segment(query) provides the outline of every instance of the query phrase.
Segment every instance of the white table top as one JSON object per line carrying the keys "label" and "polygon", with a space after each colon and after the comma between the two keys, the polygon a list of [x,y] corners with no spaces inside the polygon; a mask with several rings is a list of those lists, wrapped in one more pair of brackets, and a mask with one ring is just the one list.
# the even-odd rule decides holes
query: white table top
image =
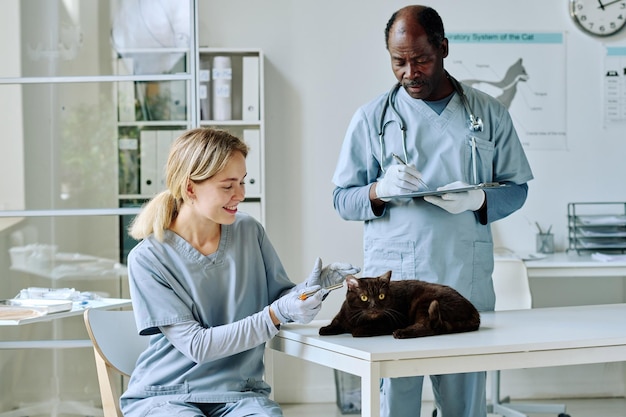
{"label": "white table top", "polygon": [[542,267],[547,268],[576,267],[592,267],[597,268],[626,267],[626,260],[601,261],[593,259],[591,253],[584,253],[578,254],[575,252],[571,251],[566,253],[562,252],[546,255],[545,258],[533,260],[525,260],[526,268],[531,268]]}
{"label": "white table top", "polygon": [[84,310],[88,308],[105,309],[111,309],[132,306],[131,299],[103,298],[99,300],[91,300],[83,302],[74,302],[71,310],[68,311],[52,313],[36,317],[16,320],[0,320],[0,326],[11,326],[22,325],[37,322],[44,322],[83,314]]}
{"label": "white table top", "polygon": [[529,278],[548,278],[561,277],[565,278],[574,277],[626,277],[626,260],[618,258],[618,260],[604,261],[593,259],[591,253],[583,253],[579,254],[574,251],[543,255],[538,254],[536,259],[527,255],[509,252],[497,253],[494,254],[496,259],[517,258],[523,258],[526,266]]}
{"label": "white table top", "polygon": [[[421,338],[398,340],[390,336],[355,338],[347,334],[332,336],[318,336],[318,330],[322,325],[326,325],[329,321],[315,321],[308,325],[287,324],[283,326],[277,338],[371,362],[460,357],[484,355],[546,351],[617,346],[626,346],[626,304],[546,308],[511,311],[487,312],[481,313],[481,325],[479,331],[459,334]],[[519,368],[519,364],[512,363],[504,367],[500,362],[495,369]],[[282,351],[279,343],[272,347]],[[604,362],[603,357],[594,362]],[[587,363],[595,363],[590,359]]]}
{"label": "white table top", "polygon": [[482,323],[478,331],[448,335],[399,340],[389,336],[355,338],[347,334],[332,336],[318,336],[318,328],[329,321],[315,321],[308,325],[285,324],[279,334],[268,343],[269,348],[325,366],[361,376],[362,409],[361,416],[366,417],[379,417],[379,379],[383,377],[398,377],[483,371],[626,361],[626,304],[547,308],[481,313]]}

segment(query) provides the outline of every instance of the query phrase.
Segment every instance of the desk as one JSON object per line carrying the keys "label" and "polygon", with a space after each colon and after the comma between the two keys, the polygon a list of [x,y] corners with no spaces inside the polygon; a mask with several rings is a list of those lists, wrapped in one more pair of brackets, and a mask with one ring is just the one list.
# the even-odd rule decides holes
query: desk
{"label": "desk", "polygon": [[[626,302],[626,261],[602,261],[593,259],[590,253],[578,253],[570,251],[569,253],[557,253],[548,255],[543,259],[523,261],[526,266],[533,298],[533,307],[550,307],[572,305],[589,305],[621,303]],[[496,260],[500,256],[496,255]]]}
{"label": "desk", "polygon": [[[18,417],[45,414],[53,416],[60,414],[77,414],[87,416],[99,416],[103,414],[101,408],[96,408],[74,401],[61,401],[58,397],[45,402],[26,405],[15,410],[0,412],[0,417]],[[41,316],[19,320],[0,320],[0,326],[19,326],[39,322],[52,321],[73,316],[83,315],[85,308],[106,309],[121,308],[131,306],[131,300],[127,299],[104,298],[100,300],[90,300],[86,304],[74,303],[72,309],[68,311],[49,314]],[[91,340],[40,340],[0,341],[0,349],[59,349],[92,347]],[[56,376],[56,360],[53,365]],[[56,384],[60,383],[57,376]],[[58,392],[58,385],[55,390]]]}
{"label": "desk", "polygon": [[315,321],[308,325],[285,324],[278,335],[268,343],[268,348],[318,364],[361,376],[362,407],[362,417],[380,416],[379,379],[383,377],[395,377],[524,368],[626,361],[626,304],[607,305],[546,308],[525,310],[489,312],[481,313],[482,322],[479,331],[466,333],[413,339],[396,340],[389,336],[365,338],[354,338],[347,334],[335,336],[318,336],[318,329],[329,321]]}
{"label": "desk", "polygon": [[529,278],[570,277],[626,277],[626,261],[611,261],[605,262],[592,259],[590,254],[576,254],[574,251],[569,253],[557,253],[548,255],[542,259],[524,261],[527,268]]}

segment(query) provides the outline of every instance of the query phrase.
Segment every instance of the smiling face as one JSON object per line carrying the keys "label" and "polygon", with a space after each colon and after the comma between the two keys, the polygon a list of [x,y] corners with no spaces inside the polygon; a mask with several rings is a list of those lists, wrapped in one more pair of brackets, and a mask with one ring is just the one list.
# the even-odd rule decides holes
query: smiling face
{"label": "smiling face", "polygon": [[190,182],[188,186],[188,192],[193,203],[191,207],[195,214],[195,217],[202,218],[212,221],[218,224],[232,224],[235,220],[235,216],[238,204],[245,199],[245,188],[244,181],[246,174],[245,156],[240,151],[235,151],[230,158],[223,169],[212,177],[200,182]]}
{"label": "smiling face", "polygon": [[441,99],[451,93],[451,86],[447,81],[442,59],[448,56],[448,41],[444,38],[439,46],[429,43],[428,35],[422,26],[411,16],[407,14],[401,14],[390,29],[387,46],[390,54],[392,69],[397,79],[412,98],[431,101]]}

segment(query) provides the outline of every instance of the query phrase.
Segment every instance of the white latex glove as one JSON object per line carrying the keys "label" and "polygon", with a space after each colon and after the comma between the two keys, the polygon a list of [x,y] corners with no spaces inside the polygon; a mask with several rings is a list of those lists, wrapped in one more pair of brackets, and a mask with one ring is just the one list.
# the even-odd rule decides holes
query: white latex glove
{"label": "white latex glove", "polygon": [[309,276],[305,281],[301,283],[296,285],[291,291],[300,294],[305,291],[309,290],[314,286],[321,286],[322,260],[318,257],[315,261],[312,271]]}
{"label": "white latex glove", "polygon": [[322,260],[318,257],[315,262],[313,269],[306,281],[297,285],[292,291],[300,293],[308,291],[315,286],[321,286],[325,295],[329,292],[323,290],[335,284],[339,284],[344,282],[347,275],[360,273],[360,268],[348,263],[340,263],[338,262],[332,263],[322,268]]}
{"label": "white latex glove", "polygon": [[[482,207],[485,200],[485,194],[483,190],[478,189],[455,193],[448,193],[437,196],[425,196],[424,200],[434,205],[438,206],[452,214],[458,214],[467,211],[475,211]],[[461,181],[457,181],[438,188],[437,189],[438,191],[442,190],[465,187],[467,184]]]}
{"label": "white latex glove", "polygon": [[327,288],[333,285],[339,284],[344,282],[347,275],[353,275],[359,273],[361,269],[348,263],[342,263],[336,262],[328,265],[323,268],[321,272],[321,284],[323,288]]}
{"label": "white latex glove", "polygon": [[376,183],[376,197],[384,201],[390,201],[392,198],[381,198],[381,197],[405,194],[418,191],[420,187],[420,183],[421,173],[410,165],[394,164],[388,167],[383,178]]}
{"label": "white latex glove", "polygon": [[[276,316],[280,323],[285,323],[294,322],[304,324],[311,322],[319,312],[321,308],[323,298],[326,292],[324,290],[320,290],[304,300],[300,299],[300,293],[295,291],[289,292],[272,303],[270,307]],[[314,290],[322,288],[318,285],[307,288],[310,290]]]}

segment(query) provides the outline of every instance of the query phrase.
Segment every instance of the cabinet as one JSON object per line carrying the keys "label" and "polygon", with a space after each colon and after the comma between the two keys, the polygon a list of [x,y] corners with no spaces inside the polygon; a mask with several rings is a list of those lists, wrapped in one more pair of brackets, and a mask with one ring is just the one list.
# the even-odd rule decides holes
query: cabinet
{"label": "cabinet", "polygon": [[615,251],[622,252],[626,251],[626,202],[587,202],[583,203],[568,203],[568,228],[569,250],[584,251]]}
{"label": "cabinet", "polygon": [[199,125],[227,130],[244,140],[250,148],[246,161],[247,170],[246,185],[246,200],[239,205],[239,209],[252,215],[264,225],[265,218],[264,161],[265,150],[264,119],[264,95],[263,82],[264,60],[262,51],[258,49],[237,49],[200,47],[198,53],[198,107]]}

